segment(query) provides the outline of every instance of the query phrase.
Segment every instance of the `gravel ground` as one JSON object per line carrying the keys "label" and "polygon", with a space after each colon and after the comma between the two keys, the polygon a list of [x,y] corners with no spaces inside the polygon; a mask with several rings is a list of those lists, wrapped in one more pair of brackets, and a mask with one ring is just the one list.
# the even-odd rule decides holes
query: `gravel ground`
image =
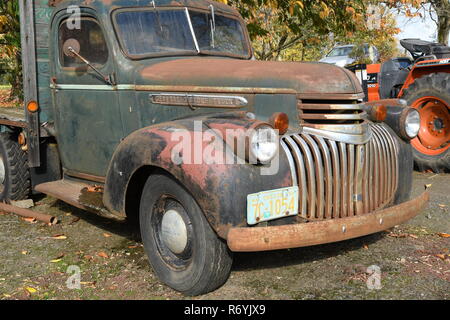
{"label": "gravel ground", "polygon": [[[431,184],[431,201],[428,209],[405,225],[377,234],[338,243],[305,248],[264,253],[236,254],[230,279],[223,287],[211,293],[193,299],[450,299],[450,239],[444,236],[450,232],[450,175],[414,173],[414,195],[420,194],[426,185]],[[160,283],[148,265],[137,230],[131,225],[107,220],[74,208],[50,197],[37,197],[35,210],[58,216],[63,222],[53,227],[39,222],[34,223],[10,214],[0,214],[0,299],[188,299]],[[67,285],[69,267],[81,270],[81,289],[69,289]]]}

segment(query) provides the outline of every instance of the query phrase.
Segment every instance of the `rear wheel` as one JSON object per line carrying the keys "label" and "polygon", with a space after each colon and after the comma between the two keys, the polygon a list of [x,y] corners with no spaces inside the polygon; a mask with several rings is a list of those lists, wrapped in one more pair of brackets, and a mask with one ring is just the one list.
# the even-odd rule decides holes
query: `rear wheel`
{"label": "rear wheel", "polygon": [[4,132],[0,134],[0,201],[17,200],[22,200],[27,198],[30,193],[30,175],[28,165],[27,154],[20,147],[17,141],[17,135],[12,133]]}
{"label": "rear wheel", "polygon": [[157,174],[150,177],[145,185],[140,206],[140,227],[145,250],[151,265],[158,278],[170,287],[187,295],[200,295],[214,290],[219,287],[228,279],[231,268],[232,260],[231,254],[225,242],[219,239],[208,223],[196,201],[180,184],[170,177],[163,174]]}
{"label": "rear wheel", "polygon": [[413,148],[415,163],[417,168],[421,171],[431,170],[436,173],[450,171],[450,74],[444,73],[436,73],[419,78],[405,90],[404,94],[401,98],[406,100],[411,106],[419,110],[421,117],[421,125],[418,137],[411,141]]}

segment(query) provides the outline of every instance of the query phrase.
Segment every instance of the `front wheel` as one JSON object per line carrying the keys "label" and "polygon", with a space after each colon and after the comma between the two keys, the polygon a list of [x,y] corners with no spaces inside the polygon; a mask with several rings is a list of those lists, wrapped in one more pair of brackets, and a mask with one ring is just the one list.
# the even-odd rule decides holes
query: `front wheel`
{"label": "front wheel", "polygon": [[408,104],[419,110],[421,117],[421,124],[418,137],[410,141],[413,148],[415,163],[417,167],[420,171],[424,171],[431,170],[436,173],[450,171],[450,74],[444,73],[436,73],[419,78],[407,88],[401,98],[406,100]]}
{"label": "front wheel", "polygon": [[203,294],[214,290],[221,286],[228,279],[232,262],[232,256],[227,246],[214,232],[204,216],[200,208],[192,196],[175,180],[165,174],[157,174],[149,177],[145,185],[140,206],[140,228],[145,250],[154,271],[160,280],[172,288],[187,295],[193,296]]}

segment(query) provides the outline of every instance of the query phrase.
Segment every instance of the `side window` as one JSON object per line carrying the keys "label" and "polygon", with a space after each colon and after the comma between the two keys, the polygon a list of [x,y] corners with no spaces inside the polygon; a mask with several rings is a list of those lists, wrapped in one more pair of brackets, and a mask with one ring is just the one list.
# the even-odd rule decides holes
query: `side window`
{"label": "side window", "polygon": [[65,42],[69,39],[75,39],[79,41],[80,45],[80,55],[96,66],[102,66],[108,61],[108,50],[102,30],[98,23],[93,18],[82,18],[81,20],[80,29],[72,29],[70,24],[66,23],[67,20],[63,21],[59,29],[59,42],[60,60],[62,67],[78,67],[85,64],[76,57],[69,57],[64,54],[62,49]]}

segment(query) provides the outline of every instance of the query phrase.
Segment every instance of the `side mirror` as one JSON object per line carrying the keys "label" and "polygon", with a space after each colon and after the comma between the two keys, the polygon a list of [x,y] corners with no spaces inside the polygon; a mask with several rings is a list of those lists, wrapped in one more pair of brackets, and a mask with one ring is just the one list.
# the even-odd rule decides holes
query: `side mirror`
{"label": "side mirror", "polygon": [[78,40],[72,38],[65,41],[65,42],[63,45],[63,54],[69,57],[76,57],[79,55],[80,51],[80,44]]}
{"label": "side mirror", "polygon": [[93,70],[101,77],[103,81],[110,85],[115,85],[115,81],[114,80],[113,75],[108,75],[110,76],[105,75],[92,64],[85,58],[81,55],[80,54],[80,44],[78,40],[74,39],[67,39],[63,45],[63,52],[65,56],[71,57],[75,57],[79,59]]}

